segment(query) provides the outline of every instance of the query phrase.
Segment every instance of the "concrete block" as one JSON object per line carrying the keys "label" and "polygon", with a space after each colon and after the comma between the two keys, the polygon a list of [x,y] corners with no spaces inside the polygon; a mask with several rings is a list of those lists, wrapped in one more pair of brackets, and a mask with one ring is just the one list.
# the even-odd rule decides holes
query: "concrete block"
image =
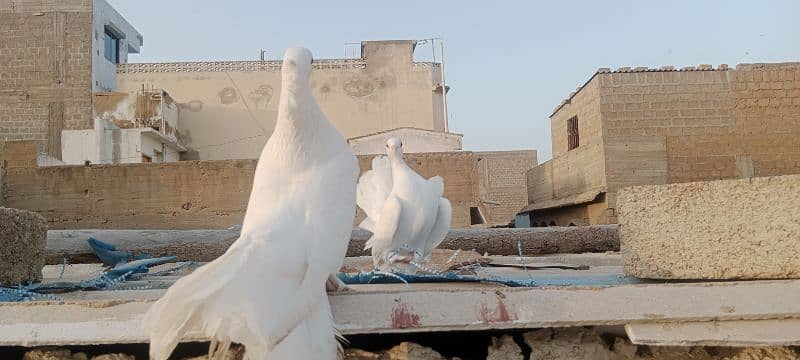
{"label": "concrete block", "polygon": [[8,208],[0,208],[0,284],[9,286],[30,281],[40,281],[42,277],[42,269],[45,264],[45,253],[47,230],[46,222],[42,216],[33,212]]}
{"label": "concrete block", "polygon": [[617,206],[619,217],[622,260],[625,275],[644,278],[669,279],[755,279],[800,278],[800,214],[797,210],[800,203],[800,175],[786,176],[662,185],[629,187],[620,190]]}

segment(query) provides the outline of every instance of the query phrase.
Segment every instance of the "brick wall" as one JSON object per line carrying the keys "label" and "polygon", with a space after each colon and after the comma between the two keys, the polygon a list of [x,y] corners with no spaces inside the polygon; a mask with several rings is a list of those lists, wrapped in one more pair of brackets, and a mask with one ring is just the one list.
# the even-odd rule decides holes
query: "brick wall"
{"label": "brick wall", "polygon": [[[598,82],[590,80],[586,85],[559,105],[551,116],[551,130],[553,159],[530,170],[527,174],[527,189],[529,203],[549,207],[534,212],[533,222],[538,223],[544,220],[558,224],[568,223],[583,224],[590,222],[588,211],[548,210],[552,207],[562,206],[561,202],[569,203],[575,198],[580,198],[597,191],[605,191],[606,186],[603,129],[601,116],[600,87]],[[568,147],[568,120],[578,116],[579,146],[571,151]],[[601,216],[594,211],[591,216]],[[606,221],[594,219],[590,221]]]}
{"label": "brick wall", "polygon": [[[735,124],[731,111],[732,99],[728,70],[707,70],[702,71],[661,71],[609,73],[598,74],[597,80],[601,88],[601,110],[606,136],[606,154],[608,191],[613,194],[620,188],[625,186],[647,184],[663,184],[684,171],[680,168],[669,167],[667,158],[669,138],[687,138],[698,135],[720,135],[732,133]],[[612,195],[611,208],[615,201]]]}
{"label": "brick wall", "polygon": [[526,184],[529,204],[539,201],[546,201],[554,198],[554,188],[552,171],[553,169],[553,161],[551,160],[539,165],[529,170],[526,175]]}
{"label": "brick wall", "polygon": [[[242,222],[251,188],[256,160],[197,161],[149,164],[35,167],[35,155],[26,150],[32,142],[6,142],[7,154],[20,154],[12,159],[17,166],[7,166],[3,175],[2,200],[6,206],[39,212],[46,218],[51,229],[97,228],[183,229],[204,228],[225,228]],[[469,152],[447,153],[413,154],[405,157],[410,166],[426,177],[442,175],[445,180],[445,194],[453,204],[453,227],[469,226],[469,206],[477,206],[478,190],[475,154]],[[372,157],[359,157],[362,169],[366,169]]]}
{"label": "brick wall", "polygon": [[603,159],[603,148],[601,144],[592,144],[579,147],[560,157],[552,159],[530,170],[527,176],[528,197],[531,203],[544,202],[555,200],[577,195],[596,190],[604,191],[606,186],[605,181],[605,163]]}
{"label": "brick wall", "polygon": [[603,143],[603,131],[601,118],[600,95],[600,87],[597,81],[590,81],[583,89],[571,96],[569,100],[561,104],[551,116],[551,134],[552,152],[554,158],[559,157],[569,152],[568,148],[567,123],[570,118],[577,116],[580,139],[580,146],[585,146]]}
{"label": "brick wall", "polygon": [[0,95],[0,142],[12,140],[36,140],[38,151],[47,152],[56,157],[60,156],[60,130],[65,129],[76,129],[91,128],[91,63],[92,1],[86,0],[65,2],[15,1],[0,3]]}
{"label": "brick wall", "polygon": [[537,156],[536,151],[511,151],[477,152],[480,195],[486,213],[487,221],[491,224],[506,224],[515,218],[517,212],[527,205],[526,175],[528,171],[537,165]]}
{"label": "brick wall", "polygon": [[[571,95],[569,100],[562,103],[555,111],[551,118],[552,145],[553,159],[531,170],[528,175],[528,192],[530,202],[544,202],[576,195],[597,189],[605,188],[605,169],[603,143],[603,131],[600,108],[599,84],[591,80],[582,90]],[[567,121],[576,116],[578,117],[579,147],[568,151]]]}
{"label": "brick wall", "polygon": [[682,182],[747,177],[751,171],[753,176],[767,176],[800,173],[800,63],[785,63],[781,64],[742,64],[730,73],[732,93],[732,107],[731,111],[734,127],[727,133],[677,137],[668,137],[668,147],[670,170],[670,182]]}

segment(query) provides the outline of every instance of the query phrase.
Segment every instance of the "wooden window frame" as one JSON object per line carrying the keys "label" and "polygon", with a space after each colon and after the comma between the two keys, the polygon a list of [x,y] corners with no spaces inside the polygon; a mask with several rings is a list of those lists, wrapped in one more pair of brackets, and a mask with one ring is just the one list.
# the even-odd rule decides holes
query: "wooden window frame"
{"label": "wooden window frame", "polygon": [[573,116],[567,120],[567,125],[568,147],[568,151],[578,148],[580,145],[579,124],[577,116]]}

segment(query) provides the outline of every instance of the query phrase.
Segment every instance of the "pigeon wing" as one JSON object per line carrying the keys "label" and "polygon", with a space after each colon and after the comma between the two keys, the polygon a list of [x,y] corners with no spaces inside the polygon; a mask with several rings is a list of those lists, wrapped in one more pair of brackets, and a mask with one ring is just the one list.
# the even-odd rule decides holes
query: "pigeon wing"
{"label": "pigeon wing", "polygon": [[384,204],[392,189],[393,183],[392,178],[391,167],[386,156],[376,156],[372,161],[372,169],[364,173],[358,181],[357,194],[357,204],[366,213],[367,217],[358,227],[374,232],[374,228],[380,217]]}
{"label": "pigeon wing", "polygon": [[439,176],[430,177],[427,181],[431,190],[432,194],[436,197],[440,197],[443,195],[444,191],[444,183],[443,179]]}
{"label": "pigeon wing", "polygon": [[372,237],[366,242],[365,249],[372,249],[373,254],[378,254],[391,246],[398,227],[402,210],[402,205],[395,195],[391,195],[385,200],[379,221],[375,225]]}
{"label": "pigeon wing", "polygon": [[445,238],[450,228],[452,216],[452,208],[450,202],[445,198],[440,198],[439,200],[438,209],[435,222],[432,228],[427,241],[424,255],[427,257],[433,249],[437,248]]}

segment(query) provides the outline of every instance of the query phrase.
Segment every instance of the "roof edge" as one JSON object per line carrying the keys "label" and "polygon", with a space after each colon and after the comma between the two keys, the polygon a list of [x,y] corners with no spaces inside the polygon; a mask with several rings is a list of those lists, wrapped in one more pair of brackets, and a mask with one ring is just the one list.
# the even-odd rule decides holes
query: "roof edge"
{"label": "roof edge", "polygon": [[428,132],[444,134],[457,136],[463,138],[464,135],[459,133],[455,133],[439,131],[414,127],[400,127],[396,128],[370,133],[353,137],[347,139],[348,141],[378,135],[398,130],[402,130],[404,129],[411,130],[415,130]]}
{"label": "roof edge", "polygon": [[[613,71],[609,68],[598,68],[591,76],[591,77],[574,91],[556,107],[548,117],[551,118],[566,105],[571,103],[571,100],[582,90],[599,74],[632,73],[657,72],[675,72],[698,71],[727,71],[733,69],[727,64],[719,64],[716,68],[709,64],[701,64],[697,66],[688,66],[680,68],[670,65],[657,68],[641,67],[637,67],[633,68],[629,67],[621,67]],[[747,64],[739,64],[737,67],[741,65],[749,65]]]}

